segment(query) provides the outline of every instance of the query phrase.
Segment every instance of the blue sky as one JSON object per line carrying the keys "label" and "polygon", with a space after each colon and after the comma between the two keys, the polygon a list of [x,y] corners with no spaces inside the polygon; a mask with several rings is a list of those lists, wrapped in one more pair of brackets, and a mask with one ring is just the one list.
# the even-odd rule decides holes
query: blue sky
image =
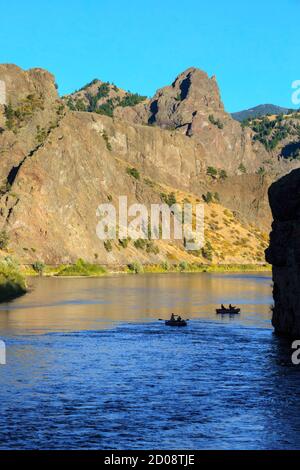
{"label": "blue sky", "polygon": [[291,107],[292,81],[300,79],[299,55],[300,51],[299,21],[300,17],[300,0],[253,0],[249,2],[238,0],[190,0],[185,2],[181,0],[122,1],[82,0],[53,0],[49,2],[33,0],[17,0],[9,2],[0,0],[1,14],[0,37],[0,63],[15,63],[24,68],[43,67],[55,74],[60,93],[67,93],[79,88],[94,78],[111,81],[123,88],[150,96],[159,88],[170,83],[182,71],[191,66],[196,66],[217,77],[226,109],[231,112],[264,103],[271,103]]}

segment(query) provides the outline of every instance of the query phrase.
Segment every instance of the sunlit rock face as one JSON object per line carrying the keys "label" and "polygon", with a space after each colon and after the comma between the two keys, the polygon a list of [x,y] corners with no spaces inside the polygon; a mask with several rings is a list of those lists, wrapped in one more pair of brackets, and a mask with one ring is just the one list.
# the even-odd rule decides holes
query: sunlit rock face
{"label": "sunlit rock face", "polygon": [[[31,264],[38,260],[53,265],[74,263],[78,258],[107,265],[122,266],[135,261],[145,264],[159,264],[169,259],[171,263],[189,262],[208,263],[202,251],[191,253],[185,249],[184,241],[160,240],[151,248],[140,249],[130,240],[125,248],[116,239],[109,250],[96,234],[98,205],[110,202],[117,208],[119,196],[128,196],[128,205],[142,203],[148,206],[161,203],[164,196],[173,193],[179,202],[187,200],[195,204],[204,202],[203,197],[209,192],[218,196],[214,203],[205,203],[206,238],[214,250],[213,261],[228,264],[250,264],[263,263],[265,240],[264,232],[269,229],[270,213],[266,201],[267,179],[256,172],[265,158],[263,153],[235,153],[227,129],[237,128],[237,141],[245,130],[224,111],[215,79],[196,69],[191,69],[180,75],[173,85],[157,94],[158,112],[153,114],[153,106],[148,112],[147,119],[140,122],[88,112],[70,110],[58,95],[53,75],[41,69],[23,70],[13,64],[0,65],[0,81],[6,104],[0,104],[0,231],[6,232],[9,238],[9,254],[15,256],[24,264]],[[207,165],[213,163],[209,156],[217,154],[220,158],[217,168],[227,170],[227,179],[214,179],[207,175]],[[201,133],[201,138],[197,138],[200,114],[207,124]],[[238,175],[238,166],[243,161],[248,173]],[[225,139],[232,148],[229,153],[225,153]],[[132,168],[138,173],[138,179],[131,175]],[[117,93],[113,86],[109,93]],[[189,131],[184,124],[190,122]],[[125,93],[118,89],[119,96]]]}
{"label": "sunlit rock face", "polygon": [[248,128],[244,128],[225,111],[216,79],[214,76],[210,78],[203,70],[192,67],[178,75],[172,84],[158,90],[153,98],[134,107],[117,107],[114,113],[115,118],[137,124],[145,124],[177,132],[193,138],[197,141],[203,150],[203,158],[207,165],[214,165],[221,168],[226,168],[227,173],[236,174],[239,164],[243,162],[250,172],[255,172],[261,162],[268,158],[265,148],[258,142],[254,142],[252,138],[252,131]]}
{"label": "sunlit rock face", "polygon": [[274,286],[273,290],[274,304],[273,318],[272,322],[276,332],[294,337],[300,337],[300,170],[295,170],[271,185],[269,192],[269,200],[274,220],[272,226],[272,230],[270,236],[270,245],[266,252],[266,260],[273,265],[273,276]]}

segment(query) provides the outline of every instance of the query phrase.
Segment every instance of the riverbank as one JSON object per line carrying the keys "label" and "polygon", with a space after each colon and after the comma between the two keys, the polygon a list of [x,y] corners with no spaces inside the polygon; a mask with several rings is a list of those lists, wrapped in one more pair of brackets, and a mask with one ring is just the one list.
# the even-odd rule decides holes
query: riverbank
{"label": "riverbank", "polygon": [[271,266],[267,264],[223,264],[215,265],[191,264],[184,262],[177,264],[168,264],[167,262],[159,264],[143,265],[137,261],[124,266],[116,265],[106,266],[87,263],[82,260],[78,260],[75,264],[55,266],[51,265],[44,265],[42,270],[38,271],[32,266],[23,266],[22,271],[25,276],[37,276],[39,275],[61,277],[93,277],[108,276],[114,274],[140,274],[155,273],[159,274],[170,273],[188,273],[217,272],[221,273],[232,272],[238,273],[251,272],[271,272]]}
{"label": "riverbank", "polygon": [[8,258],[0,261],[0,302],[5,302],[11,300],[20,296],[26,293],[27,291],[26,281],[24,276],[21,272],[19,266],[15,262]]}

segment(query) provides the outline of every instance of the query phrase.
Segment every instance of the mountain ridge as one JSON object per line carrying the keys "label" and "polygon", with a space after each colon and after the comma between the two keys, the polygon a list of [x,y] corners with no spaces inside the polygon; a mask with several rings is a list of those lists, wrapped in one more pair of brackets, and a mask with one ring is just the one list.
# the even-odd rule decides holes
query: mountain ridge
{"label": "mountain ridge", "polygon": [[[209,78],[205,72],[192,68],[179,75],[171,85],[158,90],[154,97],[132,106],[117,106],[111,117],[98,112],[71,110],[66,101],[58,96],[54,76],[40,69],[26,71],[14,66],[0,65],[0,80],[4,80],[7,86],[7,106],[0,106],[0,146],[3,164],[0,169],[0,230],[9,233],[9,252],[16,254],[26,264],[39,259],[49,264],[70,263],[79,258],[105,264],[124,264],[137,260],[143,263],[159,263],[168,260],[173,263],[184,261],[203,264],[209,262],[245,264],[263,262],[268,230],[271,218],[267,202],[267,188],[276,175],[288,171],[292,164],[274,160],[268,174],[262,174],[258,171],[268,153],[260,142],[253,142],[253,131],[242,127],[225,112],[215,78]],[[190,253],[185,250],[183,242],[161,241],[145,244],[128,241],[125,247],[117,240],[108,245],[96,237],[96,211],[99,204],[109,201],[116,203],[120,195],[127,195],[129,203],[160,203],[171,198],[180,201],[188,200],[204,204],[207,215],[205,221],[206,245],[198,253]],[[94,82],[91,86],[101,87],[103,82]]]}
{"label": "mountain ridge", "polygon": [[240,122],[241,122],[247,119],[255,118],[265,116],[269,114],[272,115],[287,114],[290,110],[290,108],[283,107],[271,104],[261,104],[263,105],[258,105],[254,107],[243,110],[237,112],[231,113],[231,116],[236,120]]}

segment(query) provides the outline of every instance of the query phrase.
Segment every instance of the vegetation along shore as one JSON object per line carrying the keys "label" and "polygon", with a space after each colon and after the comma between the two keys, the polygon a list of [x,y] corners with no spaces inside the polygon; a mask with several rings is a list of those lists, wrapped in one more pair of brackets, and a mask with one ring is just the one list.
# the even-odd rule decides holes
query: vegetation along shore
{"label": "vegetation along shore", "polygon": [[95,277],[109,275],[118,273],[123,274],[172,273],[180,273],[225,272],[266,272],[271,271],[271,267],[268,263],[260,264],[220,264],[216,265],[212,264],[206,264],[188,263],[184,261],[177,264],[171,264],[167,261],[157,264],[142,264],[138,261],[130,263],[126,265],[114,265],[106,266],[89,263],[79,258],[74,264],[55,266],[48,265],[38,262],[32,265],[23,266],[22,271],[25,276],[36,276],[40,275],[62,277]]}

